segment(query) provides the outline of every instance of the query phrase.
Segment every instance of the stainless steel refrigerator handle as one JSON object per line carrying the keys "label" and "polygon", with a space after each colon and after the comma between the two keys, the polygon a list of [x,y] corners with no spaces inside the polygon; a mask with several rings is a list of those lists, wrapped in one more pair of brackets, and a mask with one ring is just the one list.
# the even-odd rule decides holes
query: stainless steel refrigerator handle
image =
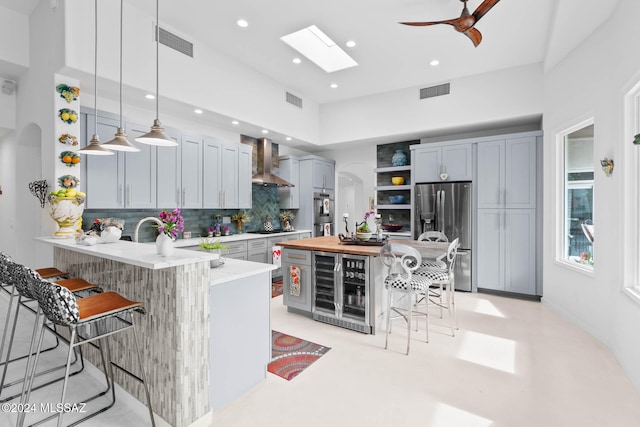
{"label": "stainless steel refrigerator handle", "polygon": [[445,196],[445,191],[441,189],[440,194],[440,210],[439,214],[440,226],[440,230],[443,234],[445,232],[444,227],[444,216]]}

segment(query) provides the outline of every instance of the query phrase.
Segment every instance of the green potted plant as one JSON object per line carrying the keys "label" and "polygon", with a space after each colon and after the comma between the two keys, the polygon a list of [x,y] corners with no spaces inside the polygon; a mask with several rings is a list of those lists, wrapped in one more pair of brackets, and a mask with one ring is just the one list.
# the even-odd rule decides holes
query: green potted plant
{"label": "green potted plant", "polygon": [[214,240],[208,237],[200,239],[199,246],[204,250],[210,252],[217,252],[218,256],[218,259],[211,259],[211,267],[217,267],[222,264],[224,264],[224,260],[222,256],[222,252],[227,249],[227,246],[218,239]]}
{"label": "green potted plant", "polygon": [[364,220],[360,223],[356,223],[356,237],[360,240],[367,241],[371,239],[372,233],[368,225],[367,221],[369,217],[375,215],[375,211],[367,211],[364,216]]}
{"label": "green potted plant", "polygon": [[278,214],[278,216],[283,224],[283,230],[288,231],[294,230],[293,229],[291,223],[292,219],[296,217],[295,216],[293,212],[289,211],[283,211]]}
{"label": "green potted plant", "polygon": [[237,224],[237,229],[238,233],[242,233],[242,225],[244,221],[247,221],[251,218],[243,211],[239,211],[231,216],[231,220],[236,222]]}

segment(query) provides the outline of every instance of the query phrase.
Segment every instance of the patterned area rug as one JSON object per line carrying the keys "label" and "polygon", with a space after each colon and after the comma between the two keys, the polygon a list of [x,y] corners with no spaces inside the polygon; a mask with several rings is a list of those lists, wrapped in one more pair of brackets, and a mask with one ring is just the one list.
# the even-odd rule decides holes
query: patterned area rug
{"label": "patterned area rug", "polygon": [[330,348],[326,347],[285,334],[272,329],[272,360],[268,366],[268,371],[287,380],[292,379],[330,350]]}
{"label": "patterned area rug", "polygon": [[281,280],[278,281],[274,281],[272,284],[272,298],[276,297],[283,294],[282,293],[283,281]]}

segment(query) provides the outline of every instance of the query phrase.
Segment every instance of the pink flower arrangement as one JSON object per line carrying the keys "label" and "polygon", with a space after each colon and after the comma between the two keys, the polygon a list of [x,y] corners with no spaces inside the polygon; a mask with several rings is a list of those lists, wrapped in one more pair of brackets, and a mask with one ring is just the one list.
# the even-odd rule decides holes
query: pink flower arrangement
{"label": "pink flower arrangement", "polygon": [[158,226],[158,232],[165,234],[173,239],[177,238],[179,232],[184,231],[184,220],[182,216],[179,207],[170,212],[165,209],[159,213],[159,217],[163,224],[164,225]]}

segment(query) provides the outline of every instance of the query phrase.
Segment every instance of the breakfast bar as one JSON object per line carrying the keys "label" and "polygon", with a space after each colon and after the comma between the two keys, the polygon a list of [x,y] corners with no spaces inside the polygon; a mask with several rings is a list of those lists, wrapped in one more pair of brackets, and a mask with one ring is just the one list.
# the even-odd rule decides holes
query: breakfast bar
{"label": "breakfast bar", "polygon": [[[40,238],[41,242],[54,246],[54,266],[98,285],[106,290],[118,292],[132,300],[143,302],[147,314],[136,318],[147,377],[154,411],[171,425],[178,427],[188,426],[199,420],[206,422],[211,413],[249,390],[266,377],[266,368],[271,356],[271,336],[269,316],[271,289],[271,273],[275,265],[230,259],[222,267],[209,268],[214,255],[204,252],[176,248],[172,257],[158,255],[154,244],[122,241],[91,246],[78,245],[73,239]],[[139,380],[138,365],[132,352],[133,338],[129,333],[111,342],[112,360],[116,367],[114,374],[117,383],[142,402],[146,401]],[[98,367],[99,352],[89,347],[84,355]]]}

